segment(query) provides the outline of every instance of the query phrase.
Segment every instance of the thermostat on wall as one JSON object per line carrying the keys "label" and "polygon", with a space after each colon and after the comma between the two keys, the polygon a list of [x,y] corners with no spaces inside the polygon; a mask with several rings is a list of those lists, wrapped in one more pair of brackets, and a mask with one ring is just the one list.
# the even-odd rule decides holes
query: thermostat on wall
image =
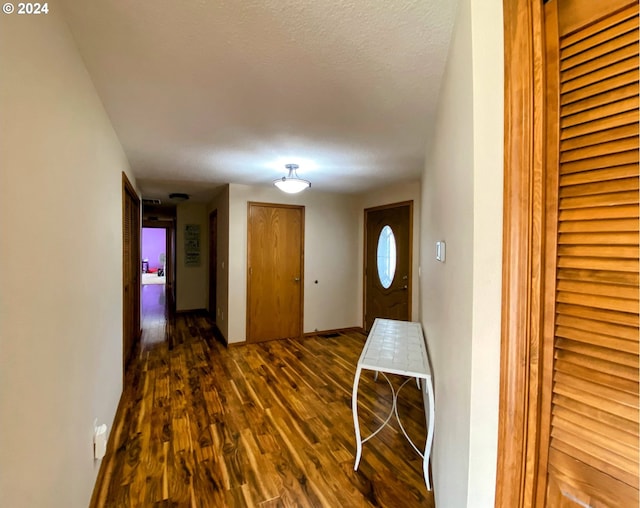
{"label": "thermostat on wall", "polygon": [[436,260],[444,263],[446,258],[446,243],[443,241],[437,241],[436,244]]}

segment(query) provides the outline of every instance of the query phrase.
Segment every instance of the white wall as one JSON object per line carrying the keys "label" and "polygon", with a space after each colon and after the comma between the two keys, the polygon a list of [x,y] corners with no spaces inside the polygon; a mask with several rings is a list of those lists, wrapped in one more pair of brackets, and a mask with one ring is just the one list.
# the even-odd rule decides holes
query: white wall
{"label": "white wall", "polygon": [[[435,126],[435,133],[427,158],[423,179],[421,259],[421,307],[423,324],[433,367],[435,390],[435,412],[436,416],[433,455],[433,470],[436,505],[446,507],[463,507],[467,505],[467,492],[469,461],[473,276],[473,142],[471,33],[469,0],[459,2],[459,10],[449,52],[449,57],[440,94],[440,105]],[[440,263],[435,260],[435,241],[446,241],[446,263]]]}
{"label": "white wall", "polygon": [[[423,195],[421,311],[434,371],[436,399],[436,424],[433,463],[436,505],[458,507],[491,507],[494,503],[497,433],[500,324],[502,195],[502,14],[500,0],[461,0],[440,98],[440,106],[423,176]],[[434,261],[434,245],[437,240],[447,241],[447,258],[444,264]]]}
{"label": "white wall", "polygon": [[0,507],[87,507],[100,463],[92,459],[93,418],[111,426],[122,388],[122,171],[127,169],[127,161],[71,37],[55,7],[47,15],[35,16],[0,15],[0,104],[3,126],[0,138],[0,340]]}
{"label": "white wall", "polygon": [[287,195],[274,188],[231,184],[229,192],[229,319],[227,340],[231,343],[246,340],[246,278],[247,256],[247,205],[248,201],[301,205],[305,206],[304,332],[361,326],[362,319],[357,306],[362,294],[358,292],[358,274],[362,263],[357,251],[362,239],[358,231],[358,208],[353,198],[347,195],[317,192],[312,189],[297,195]]}
{"label": "white wall", "polygon": [[468,507],[494,507],[497,455],[501,317],[502,233],[503,199],[503,57],[502,2],[498,0],[471,0],[473,57],[474,195],[473,313],[471,385],[470,441]]}
{"label": "white wall", "polygon": [[[208,266],[209,262],[208,251],[209,217],[206,204],[185,202],[178,205],[176,215],[176,311],[182,311],[206,309],[208,305]],[[200,262],[198,266],[185,266],[185,226],[193,224],[200,225]]]}
{"label": "white wall", "polygon": [[359,257],[360,261],[358,283],[358,291],[360,296],[359,305],[359,312],[363,317],[363,299],[364,291],[363,287],[364,279],[363,269],[364,257],[364,210],[368,208],[406,201],[413,201],[413,243],[412,284],[411,321],[418,321],[420,316],[419,295],[420,238],[421,234],[421,182],[417,180],[388,186],[358,196],[359,216],[358,228],[359,242]]}

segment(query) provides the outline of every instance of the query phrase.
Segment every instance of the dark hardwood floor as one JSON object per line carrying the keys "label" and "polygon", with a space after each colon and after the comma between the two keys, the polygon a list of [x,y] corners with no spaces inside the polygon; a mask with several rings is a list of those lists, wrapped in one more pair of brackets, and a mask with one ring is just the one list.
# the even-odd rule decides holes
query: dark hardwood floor
{"label": "dark hardwood floor", "polygon": [[[93,496],[92,507],[176,506],[205,507],[358,507],[365,506],[400,507],[434,506],[432,493],[427,492],[422,475],[422,461],[406,441],[395,422],[364,445],[359,471],[353,472],[355,446],[351,404],[351,391],[355,367],[366,337],[361,333],[349,333],[326,339],[318,336],[227,348],[215,340],[211,320],[203,313],[178,314],[170,326],[166,326],[167,340],[157,341],[158,322],[148,331],[157,335],[144,341],[138,364],[131,369]],[[391,406],[391,389],[382,379],[375,383],[370,373],[362,376],[359,399],[362,430],[365,437],[385,419]],[[413,382],[402,390],[399,412],[408,432],[420,448],[424,446],[425,424],[421,395]],[[390,376],[396,388],[403,379]]]}

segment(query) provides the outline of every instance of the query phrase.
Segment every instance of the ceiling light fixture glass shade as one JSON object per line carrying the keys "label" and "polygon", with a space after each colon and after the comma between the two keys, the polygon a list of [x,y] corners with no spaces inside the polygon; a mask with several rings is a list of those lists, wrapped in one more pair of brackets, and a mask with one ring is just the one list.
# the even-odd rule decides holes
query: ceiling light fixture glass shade
{"label": "ceiling light fixture glass shade", "polygon": [[184,193],[170,193],[169,196],[170,199],[176,202],[183,202],[188,200],[190,196],[188,194]]}
{"label": "ceiling light fixture glass shade", "polygon": [[312,185],[309,181],[299,178],[297,174],[298,164],[286,164],[285,167],[289,170],[288,176],[277,179],[273,182],[275,186],[284,192],[293,194],[294,193],[298,193]]}

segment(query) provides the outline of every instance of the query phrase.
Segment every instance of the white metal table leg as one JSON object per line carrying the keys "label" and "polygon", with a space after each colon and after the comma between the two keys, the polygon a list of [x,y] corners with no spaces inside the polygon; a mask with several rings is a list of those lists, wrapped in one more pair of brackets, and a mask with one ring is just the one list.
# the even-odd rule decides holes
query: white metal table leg
{"label": "white metal table leg", "polygon": [[427,424],[427,436],[423,458],[423,472],[427,489],[431,491],[431,484],[429,476],[429,465],[431,448],[432,448],[434,428],[435,419],[434,400],[433,387],[431,377],[422,380],[423,384],[423,388],[422,392],[423,396],[423,402],[425,406],[425,415],[428,419]]}
{"label": "white metal table leg", "polygon": [[[354,380],[352,396],[352,409],[356,442],[356,454],[354,468],[357,472],[361,458],[363,445],[378,434],[389,422],[395,414],[400,429],[413,448],[423,458],[423,475],[428,490],[433,490],[429,474],[430,457],[433,441],[435,420],[434,397],[429,360],[421,324],[417,322],[411,322],[388,319],[376,318],[370,331],[357,364]],[[370,370],[374,372],[374,381],[378,381],[379,373],[384,377],[390,386],[392,398],[391,411],[383,423],[363,440],[358,417],[358,387],[362,370]],[[427,423],[427,436],[424,453],[412,442],[403,426],[398,413],[398,397],[400,389],[410,382],[415,377],[417,387],[421,390]],[[387,374],[393,374],[408,377],[396,391]]]}
{"label": "white metal table leg", "polygon": [[354,379],[352,397],[352,409],[356,441],[356,455],[354,467],[354,471],[357,471],[361,457],[362,449],[362,443],[360,430],[358,416],[357,398],[358,388],[361,372],[362,369],[358,366]]}

